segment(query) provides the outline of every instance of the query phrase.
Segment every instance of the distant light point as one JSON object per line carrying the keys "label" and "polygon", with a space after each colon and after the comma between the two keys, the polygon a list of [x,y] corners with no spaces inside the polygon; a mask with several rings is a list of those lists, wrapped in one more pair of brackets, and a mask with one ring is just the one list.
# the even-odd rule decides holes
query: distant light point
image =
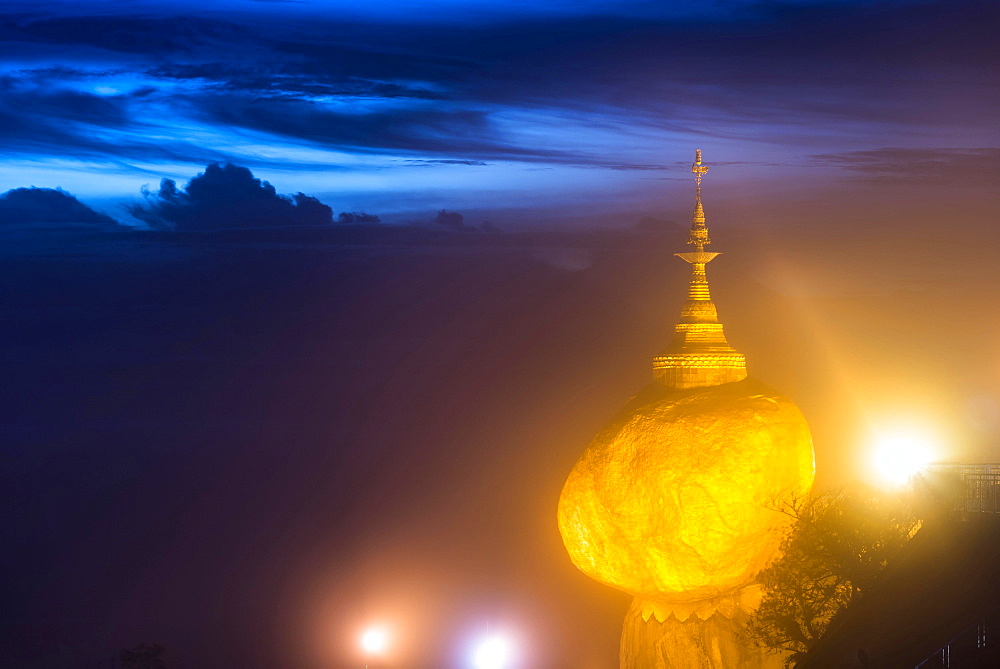
{"label": "distant light point", "polygon": [[361,646],[367,653],[374,654],[382,654],[387,650],[389,643],[389,632],[383,627],[372,627],[364,631],[361,637]]}
{"label": "distant light point", "polygon": [[502,636],[492,635],[480,641],[476,647],[473,656],[473,666],[477,669],[502,669],[509,666],[512,655],[512,644],[510,640]]}
{"label": "distant light point", "polygon": [[934,441],[928,434],[912,431],[904,431],[879,435],[875,440],[871,454],[870,464],[873,472],[881,483],[893,486],[901,486],[906,484],[936,458],[936,450]]}

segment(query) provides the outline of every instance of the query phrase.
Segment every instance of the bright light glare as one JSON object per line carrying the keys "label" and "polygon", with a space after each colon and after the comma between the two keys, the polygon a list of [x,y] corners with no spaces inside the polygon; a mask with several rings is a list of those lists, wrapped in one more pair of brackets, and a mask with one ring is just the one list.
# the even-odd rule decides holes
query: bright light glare
{"label": "bright light glare", "polygon": [[378,654],[382,653],[387,649],[389,641],[389,635],[386,629],[381,627],[375,627],[365,630],[361,637],[361,646],[367,653]]}
{"label": "bright light glare", "polygon": [[934,444],[928,435],[911,432],[902,432],[880,435],[875,442],[871,457],[871,466],[877,477],[884,483],[895,486],[904,485],[936,457]]}
{"label": "bright light glare", "polygon": [[475,649],[473,656],[473,664],[478,669],[501,669],[507,667],[512,655],[512,646],[509,640],[503,637],[494,635],[481,640]]}

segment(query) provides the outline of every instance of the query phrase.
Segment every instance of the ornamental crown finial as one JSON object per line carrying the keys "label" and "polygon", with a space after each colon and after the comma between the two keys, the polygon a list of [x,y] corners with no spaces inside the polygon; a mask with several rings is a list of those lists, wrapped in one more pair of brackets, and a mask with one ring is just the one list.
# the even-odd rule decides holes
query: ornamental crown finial
{"label": "ornamental crown finial", "polygon": [[706,220],[701,197],[701,184],[703,176],[708,173],[709,167],[702,164],[702,149],[696,149],[695,161],[690,169],[695,176],[696,184],[696,204],[692,220],[692,226],[687,243],[695,246],[698,251],[703,251],[705,246],[711,243],[706,224]]}

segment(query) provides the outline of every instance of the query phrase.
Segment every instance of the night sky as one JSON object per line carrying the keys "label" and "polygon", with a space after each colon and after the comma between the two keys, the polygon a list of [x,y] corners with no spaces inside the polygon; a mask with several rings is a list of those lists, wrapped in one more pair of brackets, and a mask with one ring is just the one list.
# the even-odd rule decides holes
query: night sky
{"label": "night sky", "polygon": [[864,478],[864,447],[874,430],[902,423],[936,436],[943,460],[1000,461],[1000,167],[999,5],[994,2],[666,2],[445,0],[172,2],[55,0],[47,3],[0,2],[0,338],[3,416],[0,426],[0,667],[107,667],[115,651],[142,643],[163,643],[172,667],[335,667],[361,664],[356,638],[364,624],[385,620],[399,631],[389,666],[467,667],[469,643],[489,625],[517,638],[521,667],[613,668],[627,596],[592,582],[573,568],[561,545],[554,514],[561,483],[591,436],[650,376],[650,358],[664,346],[683,299],[687,267],[670,254],[682,251],[694,198],[690,166],[695,147],[705,150],[705,208],[718,258],[708,271],[730,342],[747,357],[750,373],[795,399],[813,426],[821,488]]}

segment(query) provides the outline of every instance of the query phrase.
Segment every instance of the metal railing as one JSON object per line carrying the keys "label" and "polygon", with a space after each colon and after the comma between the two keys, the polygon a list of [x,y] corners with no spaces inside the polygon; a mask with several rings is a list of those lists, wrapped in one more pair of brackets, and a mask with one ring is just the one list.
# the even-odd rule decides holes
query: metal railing
{"label": "metal railing", "polygon": [[993,513],[1000,513],[1000,473],[990,473],[986,474],[967,474],[963,476],[963,480],[965,492],[964,500],[960,500],[961,510],[968,512]]}
{"label": "metal railing", "polygon": [[914,669],[933,669],[942,668],[955,669],[1000,666],[1000,647],[993,638],[1000,620],[1000,610],[995,610],[968,628],[916,665]]}
{"label": "metal railing", "polygon": [[955,508],[958,512],[1000,514],[1000,463],[961,464],[957,463],[934,463],[928,469],[929,474],[939,479],[941,483],[949,479],[960,486],[955,495]]}

